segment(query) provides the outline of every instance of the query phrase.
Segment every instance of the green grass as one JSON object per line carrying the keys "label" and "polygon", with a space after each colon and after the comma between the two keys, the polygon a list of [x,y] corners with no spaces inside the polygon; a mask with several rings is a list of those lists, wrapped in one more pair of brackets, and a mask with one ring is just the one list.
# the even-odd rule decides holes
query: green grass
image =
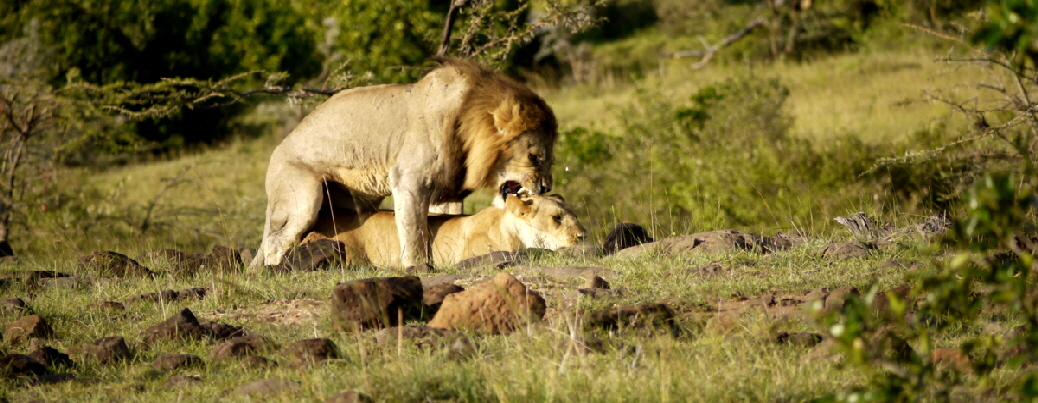
{"label": "green grass", "polygon": [[[601,401],[806,401],[862,383],[863,375],[832,360],[815,361],[806,358],[810,349],[768,343],[763,340],[775,331],[819,331],[808,316],[775,319],[752,309],[738,316],[733,326],[717,330],[704,321],[705,307],[738,297],[756,297],[766,292],[804,293],[816,287],[865,286],[875,281],[887,287],[902,282],[905,269],[876,269],[889,258],[919,258],[917,250],[898,246],[864,259],[831,264],[816,257],[812,250],[825,242],[821,240],[770,257],[747,252],[708,255],[648,256],[630,259],[547,256],[532,261],[540,265],[594,265],[617,271],[611,286],[629,290],[621,299],[583,302],[577,310],[561,309],[561,294],[575,289],[578,280],[536,281],[536,277],[522,276],[532,288],[543,290],[550,306],[563,312],[541,325],[503,336],[472,336],[476,353],[470,358],[449,358],[445,349],[394,348],[373,344],[369,334],[336,333],[327,319],[287,325],[227,313],[252,313],[259,304],[298,298],[326,299],[337,282],[397,273],[371,269],[250,275],[207,273],[188,279],[162,273],[154,279],[115,279],[73,289],[47,288],[32,293],[19,284],[2,289],[2,297],[22,297],[57,330],[57,338],[44,341],[61,350],[105,336],[125,336],[137,355],[132,360],[108,367],[86,362],[74,371],[79,379],[68,383],[29,387],[0,382],[0,393],[13,401],[38,398],[48,401],[206,401],[210,400],[249,401],[228,391],[249,381],[270,378],[299,380],[300,389],[272,396],[269,401],[320,401],[342,390],[360,390],[382,401]],[[280,367],[244,371],[235,360],[169,373],[154,370],[149,363],[161,353],[190,353],[206,358],[217,343],[199,341],[141,344],[141,330],[187,306],[199,317],[242,326],[283,346],[296,340],[324,336],[336,342],[344,357],[311,370],[294,369],[277,352],[263,355],[281,361]],[[633,331],[609,333],[573,325],[580,312],[618,304],[665,301],[678,311],[683,333],[676,338],[662,333],[652,336]],[[140,293],[190,287],[210,287],[208,298],[170,303],[144,302],[129,306],[125,312],[108,313],[86,308],[90,304],[106,300],[120,300]],[[605,352],[589,354],[566,353],[573,337],[599,337],[605,344]],[[162,385],[170,376],[179,374],[201,376],[205,385],[172,390]],[[732,270],[730,275],[705,278],[686,270],[712,261]],[[77,275],[87,275],[68,261],[46,266]],[[144,259],[140,261],[159,271],[169,269],[162,262]],[[4,352],[24,352],[24,346],[5,345]],[[12,268],[41,268],[30,261]],[[492,275],[494,271],[484,270],[469,274]],[[444,267],[445,273],[463,273],[457,269]]]}
{"label": "green grass", "polygon": [[[928,259],[931,253],[905,244],[882,250],[865,259],[828,263],[812,252],[829,240],[848,238],[830,223],[833,216],[860,210],[879,212],[898,225],[915,222],[924,211],[902,204],[884,210],[877,206],[881,187],[851,187],[830,194],[786,194],[794,207],[771,209],[777,200],[759,197],[770,210],[768,218],[747,225],[759,232],[806,232],[816,240],[792,250],[769,256],[746,253],[711,255],[648,256],[631,260],[564,257],[541,257],[535,265],[597,265],[620,273],[610,283],[629,292],[619,299],[582,301],[575,309],[563,308],[561,294],[575,289],[580,280],[526,281],[535,289],[545,290],[550,307],[564,313],[542,325],[509,335],[475,337],[476,356],[452,360],[443,349],[386,348],[375,345],[370,336],[336,333],[327,319],[288,325],[225,313],[251,313],[261,304],[299,298],[326,299],[337,282],[400,273],[370,268],[309,273],[200,275],[191,279],[170,275],[166,263],[142,258],[141,263],[161,272],[155,279],[109,279],[78,288],[30,290],[19,283],[0,288],[0,298],[22,297],[57,330],[57,338],[45,342],[61,350],[105,336],[123,336],[133,343],[136,358],[110,367],[87,363],[74,370],[79,380],[54,385],[26,386],[0,380],[0,394],[12,401],[251,401],[230,391],[247,381],[269,378],[298,379],[301,388],[271,397],[268,401],[321,401],[342,390],[359,390],[381,401],[447,402],[520,401],[586,402],[677,401],[807,401],[864,384],[865,374],[836,360],[809,359],[808,349],[761,342],[775,331],[822,331],[808,316],[775,319],[758,310],[739,315],[731,326],[711,325],[709,307],[767,293],[802,294],[818,287],[892,287],[905,282],[905,268],[882,268],[887,259]],[[138,258],[150,250],[169,248],[201,253],[216,245],[255,247],[259,242],[265,204],[263,182],[268,156],[281,138],[272,129],[271,134],[165,160],[96,172],[74,170],[61,173],[66,186],[43,201],[13,233],[13,244],[23,259],[0,270],[54,270],[82,276],[75,260],[96,250],[113,250]],[[636,101],[638,89],[681,103],[705,85],[748,73],[777,78],[791,91],[784,111],[794,119],[789,133],[824,151],[847,135],[886,151],[905,145],[908,135],[944,122],[959,123],[944,106],[918,102],[921,90],[968,82],[975,72],[933,62],[934,55],[922,51],[900,50],[839,56],[803,64],[780,62],[764,65],[718,65],[690,72],[688,60],[667,61],[662,78],[542,91],[565,127],[589,126],[607,132],[621,127],[618,111]],[[278,354],[266,354],[284,364],[268,370],[244,370],[231,361],[176,373],[202,376],[205,386],[170,389],[162,385],[170,375],[152,369],[149,362],[160,353],[191,353],[206,358],[216,344],[204,342],[141,344],[141,331],[186,306],[202,318],[243,326],[282,345],[305,338],[329,337],[338,345],[344,357],[311,370],[293,369]],[[634,331],[611,333],[575,326],[564,317],[614,304],[664,301],[677,309],[684,332],[680,337],[641,335]],[[621,184],[577,194],[557,185],[599,242],[614,221],[646,216],[636,209],[590,213],[580,201],[607,195],[625,198]],[[162,290],[207,286],[212,292],[206,299],[167,303],[139,303],[120,313],[104,313],[86,307],[93,303]],[[716,222],[671,221],[670,227],[643,220],[657,238],[717,228]],[[605,340],[605,352],[586,355],[567,353],[571,337],[585,335]],[[725,276],[705,277],[688,270],[715,261],[730,270]],[[487,205],[490,193],[481,193],[467,204],[469,212]],[[723,206],[703,205],[704,215],[720,214]],[[998,400],[1003,396],[978,395],[968,388],[965,397]],[[1008,369],[998,382],[1010,384],[1018,373]],[[447,273],[490,275],[491,271],[467,273],[455,268],[440,268]],[[810,214],[798,215],[796,202],[809,206]],[[27,352],[4,342],[3,352]],[[999,318],[996,324],[1008,328],[1013,318]],[[151,226],[140,228],[146,216]]]}

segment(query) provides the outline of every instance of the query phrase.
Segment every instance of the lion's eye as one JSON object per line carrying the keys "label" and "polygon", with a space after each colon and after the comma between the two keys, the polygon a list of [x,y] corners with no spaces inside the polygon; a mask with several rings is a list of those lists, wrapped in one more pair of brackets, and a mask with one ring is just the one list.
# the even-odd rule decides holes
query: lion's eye
{"label": "lion's eye", "polygon": [[552,217],[556,224],[561,224],[562,222],[562,216],[560,215],[556,215]]}
{"label": "lion's eye", "polygon": [[540,158],[538,155],[534,154],[530,154],[529,157],[530,160],[535,164],[539,164],[540,160]]}

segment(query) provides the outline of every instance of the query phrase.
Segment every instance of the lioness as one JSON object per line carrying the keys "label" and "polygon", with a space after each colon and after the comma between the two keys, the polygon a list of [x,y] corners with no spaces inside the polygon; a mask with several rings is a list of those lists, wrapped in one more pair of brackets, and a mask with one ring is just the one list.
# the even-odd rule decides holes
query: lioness
{"label": "lioness", "polygon": [[334,205],[367,212],[376,208],[385,196],[392,195],[402,263],[408,265],[429,262],[429,229],[426,217],[430,204],[458,201],[476,188],[498,188],[502,198],[525,189],[532,193],[547,193],[552,186],[553,147],[558,135],[556,118],[543,99],[524,86],[468,60],[442,59],[437,67],[414,84],[382,85],[345,90],[314,109],[272,153],[265,181],[268,200],[263,239],[252,266],[279,264],[285,252],[299,242],[304,231],[313,225],[327,191]]}
{"label": "lioness", "polygon": [[[585,239],[585,230],[577,220],[576,216],[564,203],[562,198],[556,195],[547,196],[524,194],[516,196],[507,196],[503,207],[491,206],[471,216],[429,216],[429,227],[432,232],[432,257],[435,264],[454,264],[468,258],[496,251],[515,251],[522,248],[535,248],[556,249],[575,245]],[[346,245],[347,259],[350,264],[385,266],[399,266],[401,262],[393,212],[387,211],[359,214],[350,210],[337,210],[333,218],[327,210],[322,212],[312,231],[340,241]]]}

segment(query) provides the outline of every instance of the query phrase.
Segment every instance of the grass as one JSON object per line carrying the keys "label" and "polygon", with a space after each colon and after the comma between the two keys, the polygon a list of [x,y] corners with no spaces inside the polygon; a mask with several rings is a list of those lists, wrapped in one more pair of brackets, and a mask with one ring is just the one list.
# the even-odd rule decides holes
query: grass
{"label": "grass", "polygon": [[[366,268],[280,274],[205,274],[185,278],[166,273],[169,263],[142,258],[140,263],[160,271],[156,278],[100,280],[78,288],[27,289],[23,284],[0,286],[0,298],[22,297],[57,330],[57,338],[45,342],[61,350],[105,336],[125,336],[137,354],[127,363],[110,366],[85,363],[75,370],[77,381],[29,387],[13,381],[0,381],[0,395],[12,401],[254,401],[232,390],[247,381],[277,377],[300,381],[299,389],[270,396],[264,401],[321,401],[342,390],[359,390],[381,401],[510,401],[605,402],[654,401],[808,401],[863,385],[867,375],[836,360],[812,359],[809,349],[761,341],[777,331],[821,331],[809,316],[774,317],[752,309],[724,325],[711,318],[710,307],[770,293],[803,294],[817,287],[892,287],[906,282],[906,268],[884,266],[891,259],[927,260],[934,253],[907,244],[881,250],[864,259],[835,262],[821,260],[813,250],[829,241],[847,238],[843,231],[814,232],[837,213],[833,195],[791,194],[786,197],[829,204],[816,215],[798,216],[785,209],[772,211],[773,222],[752,223],[760,229],[803,229],[815,238],[809,244],[766,257],[748,252],[607,259],[554,256],[538,258],[533,264],[556,266],[598,266],[618,272],[611,284],[629,291],[618,299],[584,300],[574,309],[564,309],[562,294],[574,290],[580,280],[524,278],[531,287],[545,291],[550,306],[563,314],[525,331],[495,336],[474,336],[475,355],[452,359],[444,348],[386,348],[375,344],[369,335],[334,332],[328,319],[283,325],[249,316],[262,304],[300,298],[327,299],[335,283],[375,276],[398,275],[398,270]],[[255,247],[259,241],[265,203],[263,180],[268,156],[280,139],[273,133],[254,140],[238,140],[221,147],[154,162],[99,172],[73,171],[63,173],[67,186],[15,230],[14,242],[23,259],[0,270],[54,270],[75,275],[91,275],[75,263],[79,257],[98,250],[113,250],[140,258],[149,250],[172,248],[201,253],[216,245]],[[895,143],[948,118],[946,107],[918,102],[921,89],[967,82],[972,72],[932,62],[933,55],[919,51],[900,51],[846,55],[803,64],[782,62],[766,65],[718,65],[699,71],[686,71],[687,61],[667,61],[664,77],[651,77],[641,82],[543,91],[565,127],[590,126],[603,130],[618,129],[617,111],[633,101],[638,89],[649,89],[673,100],[686,100],[704,85],[737,75],[754,74],[777,77],[791,90],[785,111],[795,119],[789,133],[819,146],[843,134],[876,145]],[[154,370],[149,364],[159,353],[191,353],[206,358],[216,344],[208,342],[141,344],[140,332],[186,306],[202,318],[239,325],[284,345],[303,338],[328,337],[338,345],[344,357],[312,369],[294,369],[276,353],[265,354],[284,364],[270,369],[246,370],[232,361],[174,373],[202,376],[203,386],[174,388],[162,386],[171,375]],[[664,301],[678,310],[682,336],[645,335],[633,330],[611,333],[575,325],[565,316],[618,304]],[[170,303],[141,302],[120,313],[103,313],[87,306],[157,290],[210,287],[208,298]],[[594,223],[597,244],[612,222],[632,212],[615,210],[610,217],[587,217],[581,205],[574,206],[582,221]],[[872,196],[853,188],[837,195],[844,200],[837,206],[873,211]],[[573,354],[568,347],[576,335],[603,339],[604,353]],[[710,228],[711,224],[687,222],[681,226],[652,228],[657,238]],[[724,275],[705,277],[690,269],[709,263],[720,264],[728,270]],[[915,221],[908,209],[888,214],[898,224]],[[557,188],[570,201],[601,196],[597,193],[572,194]],[[23,353],[27,347],[3,343],[0,351]],[[467,205],[471,211],[487,204],[487,193]],[[490,269],[470,273],[446,266],[442,272],[489,275]],[[1003,396],[979,395],[967,390],[966,398],[998,400]],[[1018,373],[1009,370],[999,382],[1010,383]],[[1008,328],[1013,318],[998,318],[996,324]],[[622,188],[598,190],[608,194],[621,194]]]}
{"label": "grass", "polygon": [[[876,279],[885,286],[901,283],[905,270],[900,268],[876,269],[889,258],[917,258],[920,252],[901,246],[861,260],[832,264],[821,260],[811,251],[825,241],[821,240],[771,257],[745,252],[709,255],[647,256],[631,259],[548,256],[535,259],[532,265],[594,265],[617,271],[611,286],[629,290],[620,300],[584,301],[578,311],[566,310],[543,325],[507,335],[473,337],[476,352],[469,358],[449,358],[445,349],[391,348],[374,344],[369,334],[336,333],[327,319],[283,325],[249,316],[259,304],[298,298],[326,299],[335,283],[374,276],[395,275],[396,271],[368,268],[280,274],[264,273],[252,276],[206,273],[190,279],[162,272],[154,279],[116,279],[70,289],[51,287],[32,292],[19,283],[2,289],[2,297],[22,297],[57,330],[57,338],[44,341],[60,350],[101,337],[124,335],[137,355],[130,361],[110,367],[87,363],[76,369],[77,381],[26,388],[11,382],[0,383],[0,393],[13,401],[40,399],[47,401],[193,401],[206,400],[251,401],[231,391],[248,381],[271,378],[300,380],[300,389],[271,396],[266,401],[320,401],[342,390],[359,390],[381,401],[647,401],[805,401],[862,383],[862,375],[833,361],[816,362],[806,358],[809,349],[768,343],[764,341],[774,331],[817,331],[808,316],[774,319],[755,309],[739,316],[732,327],[713,328],[703,318],[704,306],[739,297],[757,297],[765,292],[804,293],[816,287],[866,286]],[[165,374],[152,368],[149,363],[161,353],[186,353],[206,357],[216,344],[204,341],[141,343],[140,331],[186,307],[202,318],[242,326],[283,346],[301,338],[328,337],[338,345],[343,357],[311,370],[295,369],[276,353],[265,354],[283,364],[271,369],[244,370],[234,360]],[[685,330],[678,338],[660,334],[649,336],[633,331],[608,332],[573,326],[567,315],[610,305],[664,300],[680,312],[678,322]],[[170,303],[142,302],[129,306],[125,312],[105,313],[86,307],[103,300],[118,300],[142,293],[191,287],[210,287],[210,295],[204,299]],[[519,277],[544,292],[551,307],[561,308],[561,295],[577,286],[576,280],[559,279],[564,284],[555,290],[532,277]],[[577,354],[567,351],[574,335],[602,339],[606,348],[601,353]],[[204,385],[174,389],[162,386],[170,376],[180,374],[201,376]],[[731,269],[731,275],[704,278],[687,269],[712,262]],[[67,261],[47,266],[75,275],[91,274]],[[168,269],[163,262],[141,258],[141,262],[161,271]],[[13,267],[19,269],[43,269],[33,261]],[[25,346],[4,346],[6,352],[22,352]],[[483,269],[473,274],[492,275],[494,270]],[[456,268],[444,268],[445,273],[463,273]]]}

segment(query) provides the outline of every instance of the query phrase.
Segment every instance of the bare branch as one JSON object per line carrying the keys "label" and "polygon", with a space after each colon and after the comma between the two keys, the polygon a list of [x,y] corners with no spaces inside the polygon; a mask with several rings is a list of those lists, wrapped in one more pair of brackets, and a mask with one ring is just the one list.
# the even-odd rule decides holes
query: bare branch
{"label": "bare branch", "polygon": [[436,55],[440,57],[446,56],[449,47],[450,39],[454,23],[461,7],[467,3],[467,0],[454,0],[451,4],[446,18],[440,46]]}

